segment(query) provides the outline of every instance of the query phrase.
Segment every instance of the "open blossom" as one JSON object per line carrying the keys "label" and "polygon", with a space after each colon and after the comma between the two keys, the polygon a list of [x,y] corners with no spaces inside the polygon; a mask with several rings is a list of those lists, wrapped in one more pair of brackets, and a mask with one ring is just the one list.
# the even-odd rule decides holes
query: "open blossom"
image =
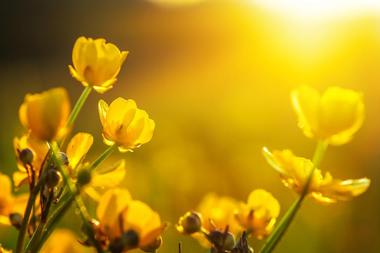
{"label": "open blossom", "polygon": [[129,151],[137,147],[150,141],[153,135],[155,124],[154,122],[144,110],[137,108],[135,101],[130,99],[126,100],[119,97],[109,105],[104,101],[100,99],[98,106],[100,119],[103,129],[103,134],[104,142],[108,145],[112,145],[116,144],[119,148],[120,151]]}
{"label": "open blossom", "polygon": [[[121,160],[109,166],[105,166],[104,168],[97,168],[93,171],[89,172],[91,175],[91,179],[89,183],[83,188],[83,191],[94,200],[100,199],[99,192],[105,189],[113,188],[117,186],[121,183],[124,178],[126,173],[125,164],[125,160]],[[69,174],[76,180],[80,171],[80,170],[89,167],[89,163],[85,162],[85,158],[93,143],[93,135],[86,133],[82,132],[76,134],[70,141],[67,147],[66,153],[68,160],[68,166]]]}
{"label": "open blossom", "polygon": [[[13,173],[13,180],[16,187],[20,186],[27,183],[36,182],[39,177],[45,158],[48,152],[48,146],[46,142],[40,140],[29,134],[26,134],[21,137],[14,139],[14,147],[17,159],[17,163],[18,171]],[[22,161],[24,156],[26,152],[31,152],[31,161],[28,162]]]}
{"label": "open blossom", "polygon": [[280,205],[276,198],[275,198],[268,192],[262,189],[258,189],[251,192],[248,198],[247,203],[241,203],[235,214],[237,219],[242,227],[250,234],[259,239],[262,239],[267,236],[271,233],[274,227],[276,220],[279,215],[280,211]]}
{"label": "open blossom", "polygon": [[[370,184],[370,180],[367,178],[353,179],[342,180],[333,178],[331,174],[327,171],[324,176],[319,168],[315,168],[309,187],[309,194],[317,201],[321,203],[334,203],[338,201],[344,201],[349,200],[365,192],[368,188]],[[304,158],[295,156],[290,150],[276,151],[270,152],[267,148],[263,148],[263,154],[268,162],[280,175],[285,186],[294,190],[298,193],[302,193],[303,189],[314,166],[311,160]]]}
{"label": "open blossom", "polygon": [[57,139],[63,136],[66,132],[65,126],[70,113],[70,103],[68,95],[64,88],[54,88],[41,93],[31,94],[26,95],[24,101],[19,110],[19,115],[22,125],[35,137],[41,140],[50,141]]}
{"label": "open blossom", "polygon": [[73,65],[69,65],[69,68],[71,75],[85,86],[92,86],[98,93],[103,93],[111,89],[116,81],[122,65],[126,58],[128,53],[127,51],[120,51],[117,46],[111,43],[106,43],[105,39],[96,39],[80,37],[76,41],[72,53],[72,59]]}
{"label": "open blossom", "polygon": [[12,193],[12,185],[11,181],[9,177],[0,173],[0,184],[1,188],[0,193],[0,225],[11,225],[10,218],[9,220],[9,215],[15,213],[19,214],[23,214],[25,209],[28,198],[28,194],[23,194],[18,196],[14,196]]}
{"label": "open blossom", "polygon": [[333,145],[339,145],[344,144],[351,140],[353,136],[363,124],[365,107],[363,101],[362,94],[352,90],[335,87],[330,87],[322,94],[313,88],[307,86],[303,86],[294,90],[291,95],[293,106],[298,117],[299,125],[307,137],[311,138],[315,138],[319,140],[324,140]]}
{"label": "open blossom", "polygon": [[136,200],[132,200],[131,196],[127,190],[117,188],[107,191],[101,198],[96,212],[99,220],[99,226],[103,234],[107,235],[109,242],[109,247],[113,249],[118,246],[122,248],[115,251],[120,252],[125,252],[132,249],[138,248],[149,251],[148,249],[153,248],[157,249],[161,244],[161,235],[166,227],[166,224],[161,222],[160,216],[144,203]]}

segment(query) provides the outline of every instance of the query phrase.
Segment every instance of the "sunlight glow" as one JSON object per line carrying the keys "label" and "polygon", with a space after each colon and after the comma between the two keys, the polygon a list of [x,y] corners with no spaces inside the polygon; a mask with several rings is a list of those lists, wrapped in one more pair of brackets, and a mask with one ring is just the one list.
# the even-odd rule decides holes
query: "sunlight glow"
{"label": "sunlight glow", "polygon": [[253,3],[269,9],[277,11],[297,17],[312,18],[327,18],[331,17],[363,12],[373,11],[380,12],[380,0],[250,0],[254,2]]}

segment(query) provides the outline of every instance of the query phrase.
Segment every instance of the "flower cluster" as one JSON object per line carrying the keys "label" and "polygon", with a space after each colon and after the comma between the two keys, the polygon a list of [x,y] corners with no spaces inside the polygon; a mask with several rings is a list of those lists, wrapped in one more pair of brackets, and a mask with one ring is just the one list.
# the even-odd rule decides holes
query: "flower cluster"
{"label": "flower cluster", "polygon": [[[298,118],[299,126],[307,137],[318,140],[317,148],[312,160],[294,155],[290,150],[276,151],[271,152],[268,148],[263,147],[263,154],[268,163],[278,172],[285,186],[292,189],[299,194],[299,198],[288,210],[275,228],[275,224],[280,212],[280,204],[270,193],[261,189],[253,191],[249,196],[247,203],[241,203],[229,197],[219,197],[214,194],[207,195],[196,210],[188,212],[178,220],[177,229],[180,233],[194,237],[204,246],[216,253],[248,253],[254,251],[248,246],[247,238],[251,236],[260,239],[269,236],[260,252],[267,253],[272,251],[289,226],[305,197],[310,195],[316,201],[326,204],[349,200],[365,192],[370,184],[370,180],[366,178],[341,180],[335,178],[327,171],[324,175],[319,167],[324,154],[328,145],[341,145],[349,141],[362,125],[364,118],[364,105],[361,93],[351,90],[335,87],[328,88],[325,93],[321,95],[313,88],[304,86],[294,90],[291,94],[292,103]],[[237,236],[241,238],[236,242]]]}
{"label": "flower cluster", "polygon": [[[221,253],[230,252],[234,253],[241,252],[252,252],[252,250],[247,244],[246,248],[241,248],[241,244],[250,236],[258,239],[262,239],[269,235],[273,229],[280,212],[280,205],[276,198],[270,193],[262,189],[258,189],[250,192],[247,202],[238,201],[230,197],[221,197],[213,193],[206,195],[199,205],[196,211],[190,211],[180,218],[177,225],[177,230],[183,234],[190,235],[198,240],[203,247],[211,248],[212,252]],[[238,236],[241,239],[237,240]]]}
{"label": "flower cluster", "polygon": [[[120,50],[113,44],[107,42],[103,39],[95,39],[80,37],[75,43],[72,55],[73,65],[69,66],[70,74],[86,87],[72,110],[68,93],[64,88],[58,87],[39,93],[27,94],[19,110],[19,118],[26,131],[23,135],[14,139],[14,146],[18,169],[13,174],[13,183],[16,190],[27,184],[29,192],[17,195],[13,194],[11,178],[0,173],[0,224],[13,226],[19,230],[16,253],[27,252],[83,252],[87,246],[90,251],[120,253],[139,248],[147,252],[155,252],[162,244],[161,236],[167,226],[161,221],[160,216],[146,204],[138,200],[134,200],[126,189],[119,187],[125,176],[125,161],[121,160],[112,165],[101,165],[115,150],[130,151],[150,141],[153,135],[155,123],[144,110],[139,109],[134,100],[119,97],[109,104],[100,99],[98,108],[104,143],[109,147],[93,161],[86,159],[95,138],[90,133],[78,132],[69,140],[76,118],[92,90],[103,93],[112,88],[128,53]],[[76,235],[65,229],[53,229],[73,204],[82,220],[81,235]],[[96,205],[96,215],[91,215],[85,203]],[[0,252],[6,252],[1,246]],[[26,245],[25,237],[29,238]]]}

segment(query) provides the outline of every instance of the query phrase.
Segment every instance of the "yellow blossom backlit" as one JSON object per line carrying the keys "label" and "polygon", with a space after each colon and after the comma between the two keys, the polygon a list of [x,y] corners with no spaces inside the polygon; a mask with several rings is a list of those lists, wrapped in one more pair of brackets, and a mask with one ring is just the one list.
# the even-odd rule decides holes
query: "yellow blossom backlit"
{"label": "yellow blossom backlit", "polygon": [[26,95],[24,101],[19,110],[19,114],[20,120],[24,127],[29,130],[32,135],[41,140],[50,141],[62,137],[65,133],[65,125],[70,113],[70,103],[68,95],[64,88],[54,88],[41,93]]}
{"label": "yellow blossom backlit", "polygon": [[[344,201],[349,200],[365,192],[368,188],[370,184],[370,180],[366,178],[342,180],[334,179],[330,173],[327,171],[323,177],[321,169],[315,168],[309,188],[309,192],[314,199],[321,203],[334,203],[338,201]],[[274,151],[272,154],[268,149],[264,148],[263,153],[268,162],[280,175],[285,186],[286,186],[294,190],[298,193],[302,192],[308,177],[312,170],[314,165],[309,159],[295,156],[290,150]]]}
{"label": "yellow blossom backlit", "polygon": [[69,68],[71,75],[85,86],[92,86],[98,93],[103,93],[112,88],[117,79],[117,77],[122,65],[126,58],[128,53],[127,51],[120,51],[117,46],[111,43],[106,43],[105,39],[96,39],[80,37],[75,42],[72,54],[72,59],[73,65],[69,65]]}
{"label": "yellow blossom backlit", "polygon": [[364,111],[365,109],[363,101],[362,94],[352,90],[335,87],[330,87],[322,94],[313,88],[307,86],[303,86],[293,90],[291,95],[293,106],[298,117],[299,126],[307,137],[322,140],[326,140],[329,144],[336,145],[341,145],[346,143],[351,140],[353,136],[362,125],[364,118]]}
{"label": "yellow blossom backlit", "polygon": [[126,189],[115,188],[117,189],[112,189],[103,194],[100,199],[98,205],[96,212],[98,218],[100,223],[101,228],[107,236],[111,238],[115,238],[120,237],[122,232],[120,226],[119,220],[119,216],[125,208],[126,209],[132,200],[130,193]]}
{"label": "yellow blossom backlit", "polygon": [[154,122],[145,111],[137,108],[135,101],[130,99],[126,100],[122,98],[118,98],[109,105],[101,99],[98,103],[100,120],[103,127],[103,134],[104,142],[108,145],[112,145],[116,144],[121,152],[129,151],[141,145],[150,141],[153,135],[155,124]]}
{"label": "yellow blossom backlit", "polygon": [[[126,173],[125,166],[125,160],[122,159],[114,164],[95,169],[94,171],[90,172],[92,174],[90,183],[83,188],[84,192],[93,199],[96,200],[100,199],[99,192],[100,191],[118,186],[124,178]],[[67,147],[66,154],[68,158],[69,164],[68,168],[71,176],[75,179],[77,177],[79,170],[89,167],[89,163],[84,161],[85,158],[93,143],[93,135],[86,133],[82,132],[76,134],[70,141]]]}
{"label": "yellow blossom backlit", "polygon": [[250,234],[259,239],[262,239],[270,234],[274,227],[276,220],[279,215],[280,211],[280,205],[276,198],[273,197],[272,194],[262,189],[258,189],[251,192],[248,198],[247,203],[241,203],[239,208],[236,213],[236,217],[239,222],[244,229]]}
{"label": "yellow blossom backlit", "polygon": [[161,222],[159,214],[154,211],[146,204],[140,201],[135,200],[130,202],[127,208],[123,211],[121,215],[123,223],[123,231],[127,231],[131,230],[137,233],[139,239],[138,246],[140,248],[144,248],[155,242],[160,236],[163,232],[166,227],[166,224]]}
{"label": "yellow blossom backlit", "polygon": [[[19,170],[13,173],[13,180],[16,187],[26,183],[31,182],[32,178],[31,172],[35,173],[34,174],[34,180],[36,181],[39,177],[40,172],[42,168],[43,163],[48,151],[48,147],[47,143],[38,139],[34,137],[29,134],[26,134],[19,138],[14,138],[14,147],[18,162],[17,166]],[[33,160],[31,164],[27,165],[23,164],[23,163],[20,159],[20,154],[25,148],[31,151],[33,155]],[[28,175],[26,167],[30,170]]]}
{"label": "yellow blossom backlit", "polygon": [[28,198],[28,194],[23,194],[18,196],[14,196],[12,193],[12,185],[11,181],[9,177],[0,173],[0,188],[1,186],[0,195],[0,225],[11,225],[9,218],[9,215],[13,213],[23,214]]}

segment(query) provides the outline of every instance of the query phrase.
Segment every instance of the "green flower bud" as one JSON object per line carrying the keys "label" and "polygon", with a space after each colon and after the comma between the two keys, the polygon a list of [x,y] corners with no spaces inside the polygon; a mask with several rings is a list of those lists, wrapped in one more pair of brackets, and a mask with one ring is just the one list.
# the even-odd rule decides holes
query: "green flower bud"
{"label": "green flower bud", "polygon": [[13,227],[17,228],[15,229],[20,229],[22,225],[22,222],[23,218],[21,214],[17,213],[11,213],[9,216],[10,221]]}
{"label": "green flower bud", "polygon": [[58,171],[54,169],[50,169],[47,171],[46,178],[46,183],[49,188],[52,188],[58,185],[62,178],[61,173]]}
{"label": "green flower bud", "polygon": [[83,169],[80,169],[77,175],[77,181],[79,186],[84,186],[90,183],[92,178],[91,171],[86,168],[81,168]]}
{"label": "green flower bud", "polygon": [[199,213],[195,212],[187,212],[185,215],[180,218],[177,228],[181,232],[185,234],[192,234],[200,231],[202,227],[202,221],[201,216]]}
{"label": "green flower bud", "polygon": [[24,165],[28,164],[32,164],[34,157],[33,152],[29,149],[28,148],[21,150],[19,153],[19,158]]}
{"label": "green flower bud", "polygon": [[121,238],[124,246],[124,249],[133,249],[137,247],[139,243],[139,235],[133,230],[129,230],[123,233]]}

